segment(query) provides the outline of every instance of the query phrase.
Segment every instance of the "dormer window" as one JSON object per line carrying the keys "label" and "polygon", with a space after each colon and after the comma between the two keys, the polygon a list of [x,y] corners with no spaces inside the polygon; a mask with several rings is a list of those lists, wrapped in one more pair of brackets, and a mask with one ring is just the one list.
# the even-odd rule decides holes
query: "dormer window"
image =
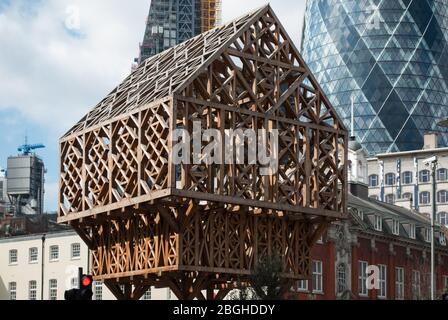
{"label": "dormer window", "polygon": [[412,239],[416,239],[416,228],[415,224],[411,224],[409,228],[409,237]]}
{"label": "dormer window", "polygon": [[376,231],[382,232],[382,220],[381,216],[377,215],[375,215],[374,220],[374,227]]}
{"label": "dormer window", "polygon": [[400,222],[397,220],[393,220],[392,227],[392,231],[394,235],[399,236],[400,232]]}
{"label": "dormer window", "polygon": [[364,219],[364,212],[360,210],[359,209],[358,213],[357,213],[359,218],[363,221]]}

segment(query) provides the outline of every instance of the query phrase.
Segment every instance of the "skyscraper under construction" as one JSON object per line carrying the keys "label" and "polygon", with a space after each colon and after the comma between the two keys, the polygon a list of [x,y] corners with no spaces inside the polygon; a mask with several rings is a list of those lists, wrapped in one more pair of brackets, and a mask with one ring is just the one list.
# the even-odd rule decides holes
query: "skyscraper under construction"
{"label": "skyscraper under construction", "polygon": [[212,29],[221,23],[221,4],[222,0],[152,0],[146,26],[144,38],[140,48],[140,54],[137,62],[140,64],[148,58],[208,30]]}

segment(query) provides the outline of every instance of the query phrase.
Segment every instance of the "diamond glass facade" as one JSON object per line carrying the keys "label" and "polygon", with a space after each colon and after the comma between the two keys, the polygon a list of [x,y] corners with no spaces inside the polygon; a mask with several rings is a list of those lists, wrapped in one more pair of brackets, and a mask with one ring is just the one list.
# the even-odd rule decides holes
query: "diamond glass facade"
{"label": "diamond glass facade", "polygon": [[[448,116],[448,1],[444,0],[308,0],[302,47],[303,56],[347,126],[350,127],[351,105],[355,107],[355,126],[356,136],[370,154],[383,152],[417,150],[423,147],[423,134],[427,131],[446,131],[437,127],[437,122]],[[447,135],[439,135],[441,145],[447,146]]]}

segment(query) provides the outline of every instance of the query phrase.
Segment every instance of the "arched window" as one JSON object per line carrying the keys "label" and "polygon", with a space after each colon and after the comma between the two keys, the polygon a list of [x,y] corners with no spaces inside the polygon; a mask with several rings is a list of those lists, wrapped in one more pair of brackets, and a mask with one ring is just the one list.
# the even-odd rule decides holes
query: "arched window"
{"label": "arched window", "polygon": [[402,173],[402,183],[405,184],[412,184],[413,182],[413,173],[409,171]]}
{"label": "arched window", "polygon": [[395,174],[393,173],[389,173],[385,175],[385,184],[388,186],[393,186],[395,183]]}
{"label": "arched window", "polygon": [[378,180],[378,175],[370,175],[369,178],[369,186],[372,187],[377,187],[379,183],[378,181],[379,179]]}
{"label": "arched window", "polygon": [[393,194],[389,194],[385,196],[385,202],[389,204],[394,204],[394,202],[395,198]]}
{"label": "arched window", "polygon": [[403,199],[410,200],[412,199],[412,193],[404,193],[402,196]]}
{"label": "arched window", "polygon": [[437,199],[438,203],[440,203],[444,204],[448,202],[448,192],[446,190],[442,190],[437,193]]}
{"label": "arched window", "polygon": [[430,204],[430,192],[421,192],[420,195],[420,203],[421,205],[425,205]]}
{"label": "arched window", "polygon": [[438,215],[438,220],[440,224],[444,226],[448,226],[448,213],[444,212],[440,212]]}
{"label": "arched window", "polygon": [[346,273],[346,268],[345,264],[339,264],[337,268],[337,292],[340,293],[340,294],[345,292],[347,288]]}
{"label": "arched window", "polygon": [[429,183],[431,179],[430,178],[430,171],[428,170],[422,170],[421,172],[420,170],[419,177],[420,183]]}
{"label": "arched window", "polygon": [[437,180],[440,181],[447,181],[448,179],[448,170],[444,168],[442,168],[437,170]]}

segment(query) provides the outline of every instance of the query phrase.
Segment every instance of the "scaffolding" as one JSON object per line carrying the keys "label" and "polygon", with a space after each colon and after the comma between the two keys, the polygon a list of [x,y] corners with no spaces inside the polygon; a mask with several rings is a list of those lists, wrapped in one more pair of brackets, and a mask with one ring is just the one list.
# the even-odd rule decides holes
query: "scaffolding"
{"label": "scaffolding", "polygon": [[201,22],[202,32],[208,31],[222,24],[222,0],[201,0]]}

